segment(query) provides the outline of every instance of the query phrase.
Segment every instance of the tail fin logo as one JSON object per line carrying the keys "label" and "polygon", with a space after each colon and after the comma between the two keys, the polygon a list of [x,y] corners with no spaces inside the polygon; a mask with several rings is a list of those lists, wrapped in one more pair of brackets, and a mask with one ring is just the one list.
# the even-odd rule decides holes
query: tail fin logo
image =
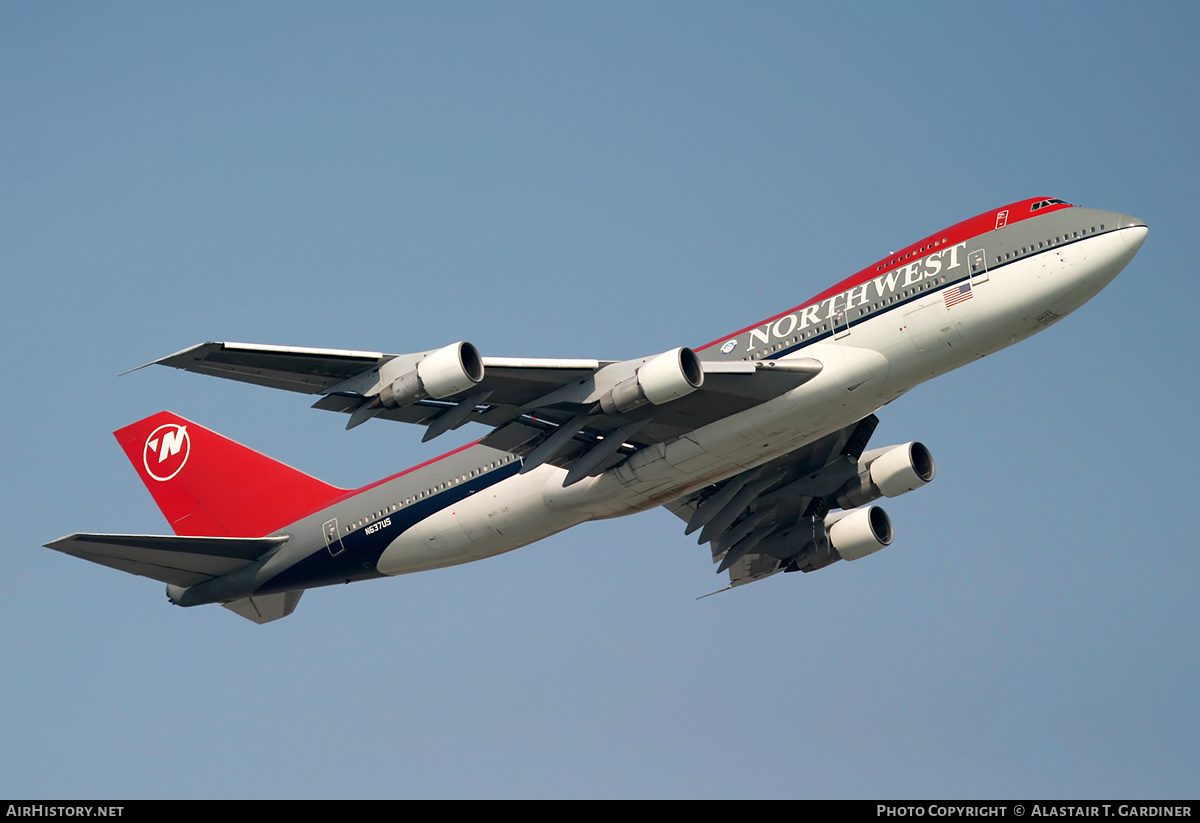
{"label": "tail fin logo", "polygon": [[143,451],[143,461],[147,474],[156,481],[167,481],[174,477],[183,467],[187,460],[190,450],[190,442],[186,425],[166,424],[155,429],[146,440]]}

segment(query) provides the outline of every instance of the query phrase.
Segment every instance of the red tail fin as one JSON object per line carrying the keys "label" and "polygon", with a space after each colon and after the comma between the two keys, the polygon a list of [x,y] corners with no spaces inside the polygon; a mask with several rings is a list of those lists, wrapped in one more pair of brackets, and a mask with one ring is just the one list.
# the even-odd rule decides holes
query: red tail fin
{"label": "red tail fin", "polygon": [[165,410],[113,433],[177,535],[253,537],[265,536],[325,506],[346,492],[336,488]]}

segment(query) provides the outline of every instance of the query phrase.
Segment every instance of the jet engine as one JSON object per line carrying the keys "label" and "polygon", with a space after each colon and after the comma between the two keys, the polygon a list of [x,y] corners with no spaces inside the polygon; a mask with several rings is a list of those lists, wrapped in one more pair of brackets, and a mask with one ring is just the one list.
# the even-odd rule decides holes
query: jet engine
{"label": "jet engine", "polygon": [[379,401],[385,408],[392,409],[403,407],[427,398],[441,399],[455,395],[480,382],[484,375],[484,366],[482,358],[476,348],[468,342],[458,342],[437,350],[418,362],[415,369],[397,378],[381,390],[378,395]]}
{"label": "jet engine", "polygon": [[600,398],[599,405],[606,414],[613,415],[625,414],[646,404],[660,405],[687,395],[701,387],[704,379],[704,371],[698,357],[690,348],[681,347],[650,358],[630,377],[617,384]]}
{"label": "jet engine", "polygon": [[891,544],[894,536],[894,531],[890,518],[883,509],[876,505],[829,514],[823,522],[823,540],[819,534],[797,554],[791,558],[786,570],[809,572],[823,568],[839,560],[856,560],[874,553]]}
{"label": "jet engine", "polygon": [[901,445],[866,452],[858,462],[858,474],[844,485],[836,494],[836,503],[843,508],[850,509],[867,504],[881,497],[892,498],[920,487],[934,479],[935,467],[931,453],[922,443],[914,441]]}
{"label": "jet engine", "polygon": [[893,541],[894,531],[890,518],[882,508],[877,506],[870,506],[832,514],[825,519],[828,541],[842,559],[855,560],[874,553],[889,545]]}

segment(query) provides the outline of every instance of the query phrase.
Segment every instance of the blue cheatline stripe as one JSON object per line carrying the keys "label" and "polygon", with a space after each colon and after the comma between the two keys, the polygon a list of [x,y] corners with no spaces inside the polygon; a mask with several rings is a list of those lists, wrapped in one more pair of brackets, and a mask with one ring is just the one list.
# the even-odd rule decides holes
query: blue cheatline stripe
{"label": "blue cheatline stripe", "polygon": [[375,568],[379,557],[391,542],[406,530],[439,511],[455,504],[471,495],[489,488],[517,474],[521,465],[519,459],[436,493],[384,516],[391,519],[391,524],[369,535],[363,527],[341,537],[344,551],[332,557],[324,545],[273,578],[256,592],[261,594],[383,577]]}

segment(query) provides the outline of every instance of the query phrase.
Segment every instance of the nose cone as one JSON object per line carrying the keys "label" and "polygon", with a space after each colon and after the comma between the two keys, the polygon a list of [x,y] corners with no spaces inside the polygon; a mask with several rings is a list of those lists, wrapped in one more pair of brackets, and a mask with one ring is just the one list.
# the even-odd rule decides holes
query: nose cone
{"label": "nose cone", "polygon": [[1144,222],[1137,218],[1127,214],[1118,214],[1116,224],[1119,228],[1119,233],[1131,253],[1136,253],[1142,246],[1148,233],[1148,228]]}

